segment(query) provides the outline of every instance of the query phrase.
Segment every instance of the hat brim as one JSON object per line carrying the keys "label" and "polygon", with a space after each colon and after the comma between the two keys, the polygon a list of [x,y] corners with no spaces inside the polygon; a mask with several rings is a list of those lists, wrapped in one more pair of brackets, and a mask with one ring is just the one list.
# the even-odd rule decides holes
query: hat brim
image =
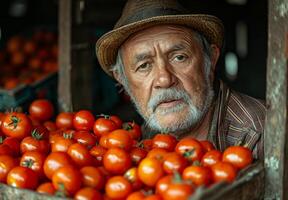
{"label": "hat brim", "polygon": [[224,28],[221,20],[214,16],[201,14],[192,14],[190,15],[175,15],[159,16],[150,18],[126,25],[106,33],[97,41],[96,46],[96,54],[100,65],[105,72],[109,75],[113,77],[110,67],[115,63],[119,47],[121,46],[130,35],[146,28],[157,25],[168,24],[181,25],[189,27],[203,34],[210,43],[217,45],[220,49],[222,46],[224,34]]}

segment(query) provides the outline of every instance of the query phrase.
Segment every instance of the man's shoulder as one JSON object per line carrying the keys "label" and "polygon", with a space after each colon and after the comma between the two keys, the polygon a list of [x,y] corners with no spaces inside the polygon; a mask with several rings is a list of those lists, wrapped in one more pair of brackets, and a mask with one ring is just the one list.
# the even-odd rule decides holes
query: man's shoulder
{"label": "man's shoulder", "polygon": [[237,125],[244,127],[251,128],[258,132],[263,132],[264,130],[264,124],[266,112],[265,102],[262,100],[254,98],[245,94],[244,94],[231,90],[230,96],[227,107],[227,114],[226,119],[227,119]]}

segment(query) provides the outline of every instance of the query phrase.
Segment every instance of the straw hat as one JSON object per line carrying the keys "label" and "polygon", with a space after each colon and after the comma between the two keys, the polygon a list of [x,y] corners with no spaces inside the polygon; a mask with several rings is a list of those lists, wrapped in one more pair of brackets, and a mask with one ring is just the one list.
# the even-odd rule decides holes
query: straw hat
{"label": "straw hat", "polygon": [[128,0],[123,10],[122,15],[116,24],[113,30],[103,35],[96,43],[96,52],[99,63],[105,72],[111,76],[113,76],[110,70],[111,65],[115,64],[118,50],[121,45],[130,35],[134,33],[152,26],[163,24],[170,24],[187,26],[203,34],[211,44],[215,44],[220,48],[222,47],[224,31],[224,28],[221,20],[214,16],[203,14],[187,14],[188,12],[175,0]]}

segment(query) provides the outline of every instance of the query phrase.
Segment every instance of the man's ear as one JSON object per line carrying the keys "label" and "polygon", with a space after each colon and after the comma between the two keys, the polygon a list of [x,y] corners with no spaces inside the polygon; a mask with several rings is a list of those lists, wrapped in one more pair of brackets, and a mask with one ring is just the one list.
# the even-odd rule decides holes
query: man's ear
{"label": "man's ear", "polygon": [[211,57],[211,66],[213,70],[213,72],[215,72],[215,68],[220,55],[220,51],[219,47],[214,44],[212,44],[211,47],[212,51],[211,54],[212,52]]}
{"label": "man's ear", "polygon": [[122,85],[123,85],[122,82],[122,81],[119,75],[118,71],[114,70],[112,71],[113,75],[113,76],[116,80],[116,81]]}

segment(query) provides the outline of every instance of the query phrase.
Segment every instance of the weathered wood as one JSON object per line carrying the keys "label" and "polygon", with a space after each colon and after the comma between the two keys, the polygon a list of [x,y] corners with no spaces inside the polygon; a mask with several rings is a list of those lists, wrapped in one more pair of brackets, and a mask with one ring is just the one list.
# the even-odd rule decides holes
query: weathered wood
{"label": "weathered wood", "polygon": [[59,68],[58,89],[58,106],[60,111],[70,111],[72,108],[72,103],[71,80],[71,26],[72,21],[71,14],[72,0],[60,0],[59,3],[59,55],[58,64]]}
{"label": "weathered wood", "polygon": [[268,51],[267,76],[267,82],[266,99],[268,108],[265,129],[265,133],[264,137],[265,143],[265,199],[288,199],[288,180],[287,176],[288,168],[288,146],[287,144],[288,140],[287,122],[287,108],[288,104],[287,99],[287,57],[286,53],[287,47],[288,17],[288,0],[269,0],[269,6]]}
{"label": "weathered wood", "polygon": [[256,200],[263,199],[264,183],[263,185],[264,175],[264,168],[262,162],[257,162],[246,170],[242,172],[239,178],[231,184],[224,183],[220,183],[215,185],[208,189],[204,190],[198,189],[195,193],[189,200],[224,200],[222,199],[229,200],[247,200],[247,199],[251,200],[255,199]]}
{"label": "weathered wood", "polygon": [[14,187],[9,186],[5,184],[0,183],[0,199],[3,200],[69,200],[69,198],[64,198],[48,195],[42,194],[29,190],[21,189]]}

